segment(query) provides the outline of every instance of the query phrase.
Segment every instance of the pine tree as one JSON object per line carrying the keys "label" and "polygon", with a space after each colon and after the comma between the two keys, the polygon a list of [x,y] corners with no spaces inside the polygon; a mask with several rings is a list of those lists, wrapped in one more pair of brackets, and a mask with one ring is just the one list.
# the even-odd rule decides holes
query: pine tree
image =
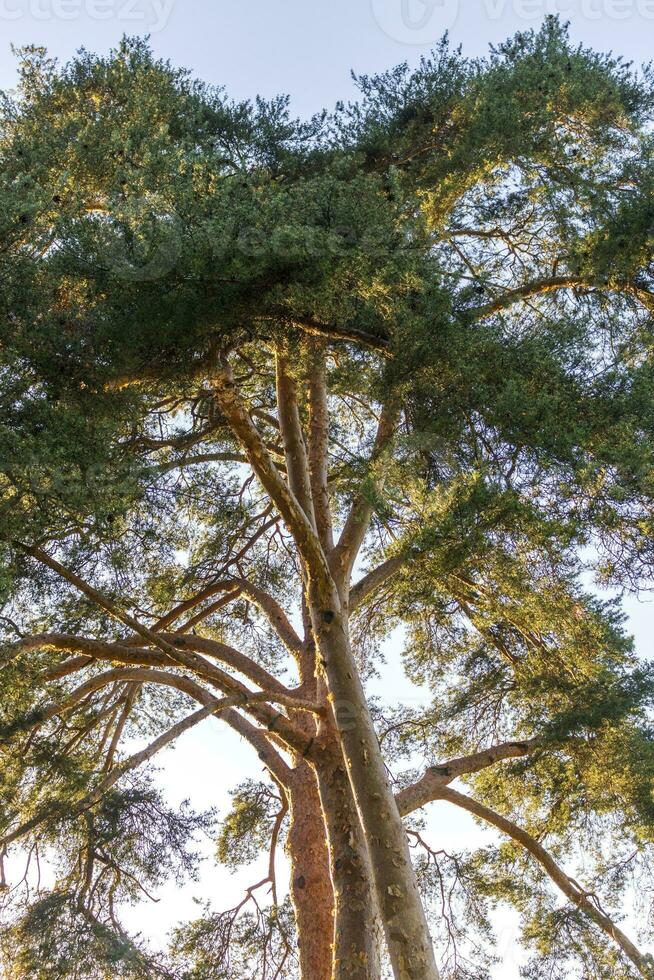
{"label": "pine tree", "polygon": [[[20,51],[20,88],[2,101],[0,199],[0,517],[2,665],[0,848],[57,868],[51,887],[5,881],[0,944],[9,976],[20,978],[279,978],[377,980],[388,966],[396,980],[487,978],[494,958],[493,911],[500,903],[518,910],[531,978],[653,978],[654,962],[620,922],[633,897],[646,943],[653,912],[654,671],[633,649],[619,604],[598,599],[591,580],[618,591],[648,586],[654,554],[654,451],[652,78],[617,59],[571,45],[565,26],[553,18],[472,62],[444,42],[417,67],[359,79],[360,101],[298,123],[284,98],[240,104],[154,57],[145,42],[127,39],[105,59],[84,52],[62,67],[37,48]],[[235,787],[232,811],[216,829],[214,815],[169,807],[150,777],[158,753],[213,715],[239,735],[265,767],[262,779]],[[231,911],[213,908],[176,931],[169,949],[155,954],[121,925],[121,909],[198,866],[197,833],[215,834],[217,861],[236,868],[269,850],[271,872]],[[452,855],[425,836],[419,811],[436,801],[465,811],[496,832],[498,843]],[[385,674],[384,640],[401,636],[405,673],[430,699],[424,708],[378,703],[366,693],[371,677]],[[284,845],[293,870],[288,901],[275,879],[275,850]]]}

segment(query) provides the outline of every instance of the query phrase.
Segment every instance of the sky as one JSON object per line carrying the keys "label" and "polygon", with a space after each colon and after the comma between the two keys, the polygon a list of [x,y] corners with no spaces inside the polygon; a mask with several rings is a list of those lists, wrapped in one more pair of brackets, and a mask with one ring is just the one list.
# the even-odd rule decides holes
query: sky
{"label": "sky", "polygon": [[[104,53],[125,35],[149,35],[155,52],[207,82],[220,85],[235,99],[289,93],[294,113],[304,117],[357,95],[351,73],[375,73],[405,61],[415,64],[448,29],[454,43],[461,43],[467,55],[480,55],[512,33],[538,25],[547,14],[558,13],[571,22],[573,39],[598,49],[611,50],[640,65],[651,57],[654,34],[654,0],[329,0],[60,0],[0,0],[0,88],[10,89],[15,83],[15,60],[10,46],[42,45],[61,60],[66,60],[80,47]],[[163,758],[159,779],[174,802],[189,797],[198,808],[216,806],[225,813],[229,787],[258,773],[258,765],[235,735],[214,719],[187,735]],[[244,886],[258,879],[256,869],[233,878],[222,871],[206,872],[199,883],[179,890],[174,886],[161,890],[159,904],[146,903],[129,915],[129,924],[158,941],[174,923],[197,914],[196,895],[226,909],[238,901]],[[462,848],[479,834],[470,818],[440,802],[429,817],[428,839],[438,847]],[[496,975],[499,980],[516,980],[519,960],[514,922],[508,917],[499,921],[499,953],[505,958]],[[403,678],[398,644],[390,642],[384,679],[375,693],[415,699],[415,692]],[[640,651],[652,656],[652,605],[632,598],[625,603]]]}
{"label": "sky", "polygon": [[105,51],[125,34],[150,34],[153,46],[159,54],[189,68],[206,81],[222,85],[236,98],[290,93],[296,113],[306,116],[354,93],[350,72],[372,73],[406,60],[414,64],[447,29],[469,54],[479,54],[514,31],[537,25],[547,13],[559,13],[571,21],[574,37],[600,49],[612,48],[639,63],[650,58],[654,21],[654,0],[329,0],[118,0],[0,0],[0,86],[11,86],[15,76],[10,44],[40,44],[65,60],[81,45],[96,51]]}

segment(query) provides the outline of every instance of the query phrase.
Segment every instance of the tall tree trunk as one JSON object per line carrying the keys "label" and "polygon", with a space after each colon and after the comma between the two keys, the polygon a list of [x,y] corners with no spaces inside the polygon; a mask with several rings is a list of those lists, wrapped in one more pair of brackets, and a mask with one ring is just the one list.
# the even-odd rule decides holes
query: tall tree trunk
{"label": "tall tree trunk", "polygon": [[[395,801],[357,667],[349,642],[347,600],[349,579],[355,548],[350,548],[347,563],[341,563],[341,575],[330,565],[311,518],[280,474],[235,385],[230,366],[224,359],[212,379],[212,387],[220,410],[246,452],[250,465],[290,530],[307,575],[311,620],[337,721],[338,733],[373,869],[375,888],[390,956],[396,980],[439,980],[432,943],[413,868],[406,833]],[[298,424],[295,405],[290,409],[277,406],[286,452],[287,467],[306,466],[306,455],[296,431]],[[278,397],[295,401],[282,361]],[[354,539],[366,523],[366,515],[358,511],[351,524]],[[297,479],[298,492],[305,493],[306,476]]]}
{"label": "tall tree trunk", "polygon": [[315,773],[306,762],[300,762],[294,771],[288,792],[290,813],[290,827],[288,839],[288,850],[291,866],[291,892],[299,939],[299,955],[302,980],[332,980],[332,949],[334,930],[334,896],[329,866],[329,856],[326,839],[325,825]]}
{"label": "tall tree trunk", "polygon": [[396,980],[440,980],[425,914],[412,865],[408,840],[390,783],[355,660],[349,643],[347,615],[337,596],[333,594],[331,606],[324,605],[324,591],[312,589],[311,613],[323,669],[327,677],[334,714],[347,769],[372,866],[375,889],[390,958]]}
{"label": "tall tree trunk", "polygon": [[329,842],[331,872],[335,896],[334,948],[333,980],[380,980],[380,947],[382,936],[369,857],[340,749],[336,745],[317,766],[318,781]]}

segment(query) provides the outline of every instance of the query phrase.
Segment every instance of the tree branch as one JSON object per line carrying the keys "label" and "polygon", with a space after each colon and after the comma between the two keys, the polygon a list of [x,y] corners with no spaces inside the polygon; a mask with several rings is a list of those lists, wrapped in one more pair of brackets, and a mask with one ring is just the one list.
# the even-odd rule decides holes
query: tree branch
{"label": "tree branch", "polygon": [[546,277],[507,291],[497,299],[474,309],[466,311],[465,315],[476,320],[487,318],[521,301],[532,297],[566,289],[580,289],[590,291],[603,289],[610,292],[624,292],[634,296],[644,307],[650,310],[654,310],[654,294],[643,286],[633,282],[620,285],[601,285],[590,282],[582,277],[568,276]]}
{"label": "tree branch", "polygon": [[285,454],[288,482],[291,492],[302,508],[307,519],[315,531],[316,527],[309,473],[309,466],[298,406],[296,383],[290,372],[286,356],[278,350],[275,357],[276,369],[277,409]]}
{"label": "tree branch", "polygon": [[248,461],[242,454],[225,452],[215,452],[191,456],[187,456],[177,459],[154,465],[153,470],[158,474],[164,474],[172,471],[176,469],[182,469],[189,466],[201,465],[213,462],[231,462],[244,463]]}
{"label": "tree branch", "polygon": [[[135,666],[180,667],[179,663],[161,653],[118,644],[58,634],[45,634],[24,639],[13,647],[27,650],[42,647],[84,652],[94,659],[109,660]],[[310,750],[311,744],[304,732],[289,719],[265,704],[252,704],[248,710],[271,731],[275,731],[291,750],[304,755]],[[191,668],[195,673],[226,694],[238,696],[247,707],[248,696],[251,692],[243,684],[199,656],[194,656]],[[309,704],[316,708],[316,713],[321,715],[323,708],[306,701],[284,691],[270,692],[269,701],[294,709],[305,710]]]}
{"label": "tree branch", "polygon": [[354,612],[367,598],[389,579],[402,567],[406,564],[408,559],[406,555],[399,555],[390,558],[369,572],[350,589],[350,611]]}
{"label": "tree branch", "polygon": [[303,642],[293,627],[287,615],[281,605],[267,592],[245,579],[235,579],[242,593],[249,597],[263,612],[287,649],[294,655],[300,655],[304,648]]}
{"label": "tree branch", "polygon": [[524,757],[533,752],[540,743],[536,738],[524,741],[512,741],[499,744],[489,749],[466,756],[457,758],[436,766],[429,767],[420,780],[396,794],[396,800],[401,814],[405,816],[435,799],[439,799],[442,788],[461,776],[481,771],[501,761]]}
{"label": "tree branch", "polygon": [[[249,657],[238,650],[225,643],[195,634],[179,633],[164,633],[160,634],[177,650],[188,650],[211,657],[230,667],[250,680],[277,693],[286,695],[290,693],[288,688],[271,674]],[[124,645],[128,647],[143,647],[147,645],[143,640],[135,638]],[[208,661],[201,659],[204,666],[211,666]]]}
{"label": "tree branch", "polygon": [[650,980],[654,977],[654,960],[651,955],[642,953],[626,935],[600,907],[598,903],[592,901],[590,895],[562,870],[552,857],[537,840],[521,827],[482,804],[448,787],[441,787],[438,798],[447,800],[493,826],[523,846],[527,851],[544,869],[551,879],[572,903],[585,913],[603,932],[617,943],[627,957],[636,967],[642,976]]}
{"label": "tree branch", "polygon": [[104,767],[105,771],[110,771],[113,767],[113,762],[121,740],[124,730],[141,690],[141,684],[137,682],[133,682],[128,685],[122,710],[115,727],[107,751]]}
{"label": "tree branch", "polygon": [[152,629],[158,632],[165,629],[187,612],[193,609],[204,601],[216,595],[230,590],[234,582],[230,579],[226,579],[217,582],[203,589],[193,597],[180,603],[164,616],[157,620]]}
{"label": "tree branch", "polygon": [[323,590],[333,591],[333,582],[328,564],[315,530],[292,491],[287,485],[273,462],[236,389],[230,367],[226,364],[211,382],[218,406],[229,423],[234,434],[244,448],[254,472],[282,517],[292,535],[301,557],[310,569],[311,577],[319,579]]}
{"label": "tree branch", "polygon": [[185,667],[206,666],[201,664],[201,658],[196,658],[192,655],[182,654],[176,647],[169,643],[153,630],[145,626],[133,617],[120,609],[118,605],[64,566],[40,548],[36,546],[28,546],[21,542],[15,542],[20,549],[51,569],[62,578],[67,581],[98,606],[106,611],[115,619],[127,626],[136,633],[164,652],[173,660]]}
{"label": "tree branch", "polygon": [[243,593],[241,587],[237,587],[220,599],[206,606],[179,626],[178,633],[182,634],[186,633],[194,627],[207,619],[207,618],[233,602]]}
{"label": "tree branch", "polygon": [[[14,652],[28,652],[35,649],[52,649],[86,654],[85,658],[75,658],[73,662],[52,668],[43,674],[44,681],[57,679],[84,667],[90,662],[88,658],[105,660],[110,659],[129,664],[179,667],[180,663],[168,656],[147,649],[148,643],[141,639],[134,638],[123,642],[111,642],[65,634],[35,634],[15,642],[10,649]],[[249,658],[228,645],[198,636],[182,634],[161,634],[178,650],[189,649],[212,656],[261,686],[277,693],[290,695],[290,691],[275,678]],[[200,655],[184,665],[200,676],[223,683],[228,676]]]}
{"label": "tree branch", "polygon": [[123,776],[142,765],[188,730],[212,715],[221,713],[239,704],[242,700],[236,696],[222,699],[211,698],[207,693],[203,692],[204,707],[181,721],[157,738],[148,746],[122,762],[101,780],[98,785],[74,804],[53,801],[46,803],[40,811],[13,831],[5,835],[0,841],[0,847],[5,848],[49,819],[65,816],[74,818],[97,803],[107,791],[113,787]]}
{"label": "tree branch", "polygon": [[331,509],[328,486],[329,411],[328,407],[326,369],[326,344],[322,341],[309,341],[309,369],[308,386],[309,420],[308,434],[310,483],[317,529],[319,538],[326,553],[330,552],[334,546]]}
{"label": "tree branch", "polygon": [[[362,489],[355,498],[353,502],[338,542],[333,553],[333,559],[340,564],[346,581],[348,580],[371,521],[374,507],[369,494]],[[398,412],[398,407],[383,406],[372,451],[368,463],[368,475],[370,475],[374,466],[380,459],[394,433]],[[383,486],[383,477],[377,481],[377,491]]]}
{"label": "tree branch", "polygon": [[[64,714],[86,699],[89,695],[109,685],[122,682],[155,683],[176,688],[203,703],[203,698],[207,692],[190,678],[158,670],[143,668],[117,668],[94,676],[79,686],[62,702],[49,705],[34,712],[34,727],[41,725],[54,717]],[[236,695],[239,706],[260,703],[274,703],[297,710],[304,711],[320,716],[324,715],[324,708],[306,700],[265,691],[249,692]]]}
{"label": "tree branch", "polygon": [[325,324],[315,318],[308,317],[294,318],[293,323],[307,334],[322,338],[356,343],[385,356],[389,355],[389,339],[385,336],[376,336],[356,328],[344,327],[333,324]]}

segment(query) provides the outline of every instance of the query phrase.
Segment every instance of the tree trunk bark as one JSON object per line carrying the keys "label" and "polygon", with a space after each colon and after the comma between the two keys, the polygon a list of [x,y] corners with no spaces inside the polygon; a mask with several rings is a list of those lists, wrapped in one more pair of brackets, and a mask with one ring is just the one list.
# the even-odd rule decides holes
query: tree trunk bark
{"label": "tree trunk bark", "polygon": [[324,821],[315,773],[306,762],[301,762],[294,772],[288,792],[290,815],[290,827],[287,847],[291,865],[291,893],[298,930],[300,967],[302,980],[332,980],[332,949],[334,929],[334,896],[329,867],[329,860]]}
{"label": "tree trunk bark", "polygon": [[333,980],[380,980],[380,949],[382,938],[381,924],[379,920],[369,857],[340,749],[336,746],[334,752],[318,765],[318,781],[329,842],[331,873],[335,897]]}
{"label": "tree trunk bark", "polygon": [[376,894],[395,980],[440,980],[425,914],[412,865],[408,840],[390,783],[357,667],[349,642],[346,606],[341,606],[339,597],[333,593],[331,606],[326,606],[322,589],[312,586],[311,591],[311,614],[323,670],[327,678],[332,706],[348,774],[371,861]]}
{"label": "tree trunk bark", "polygon": [[[413,868],[407,838],[389,781],[356,663],[350,647],[348,632],[347,587],[343,577],[348,579],[356,549],[350,546],[346,564],[341,563],[341,575],[331,566],[312,523],[276,467],[236,388],[229,364],[223,359],[212,379],[212,387],[220,410],[247,454],[250,465],[292,534],[307,576],[311,620],[337,723],[340,741],[373,869],[374,882],[388,948],[396,980],[439,980],[432,943]],[[357,513],[356,521],[366,523],[366,513]],[[280,426],[286,416],[279,410]],[[293,427],[297,423],[294,417],[287,420]]]}

